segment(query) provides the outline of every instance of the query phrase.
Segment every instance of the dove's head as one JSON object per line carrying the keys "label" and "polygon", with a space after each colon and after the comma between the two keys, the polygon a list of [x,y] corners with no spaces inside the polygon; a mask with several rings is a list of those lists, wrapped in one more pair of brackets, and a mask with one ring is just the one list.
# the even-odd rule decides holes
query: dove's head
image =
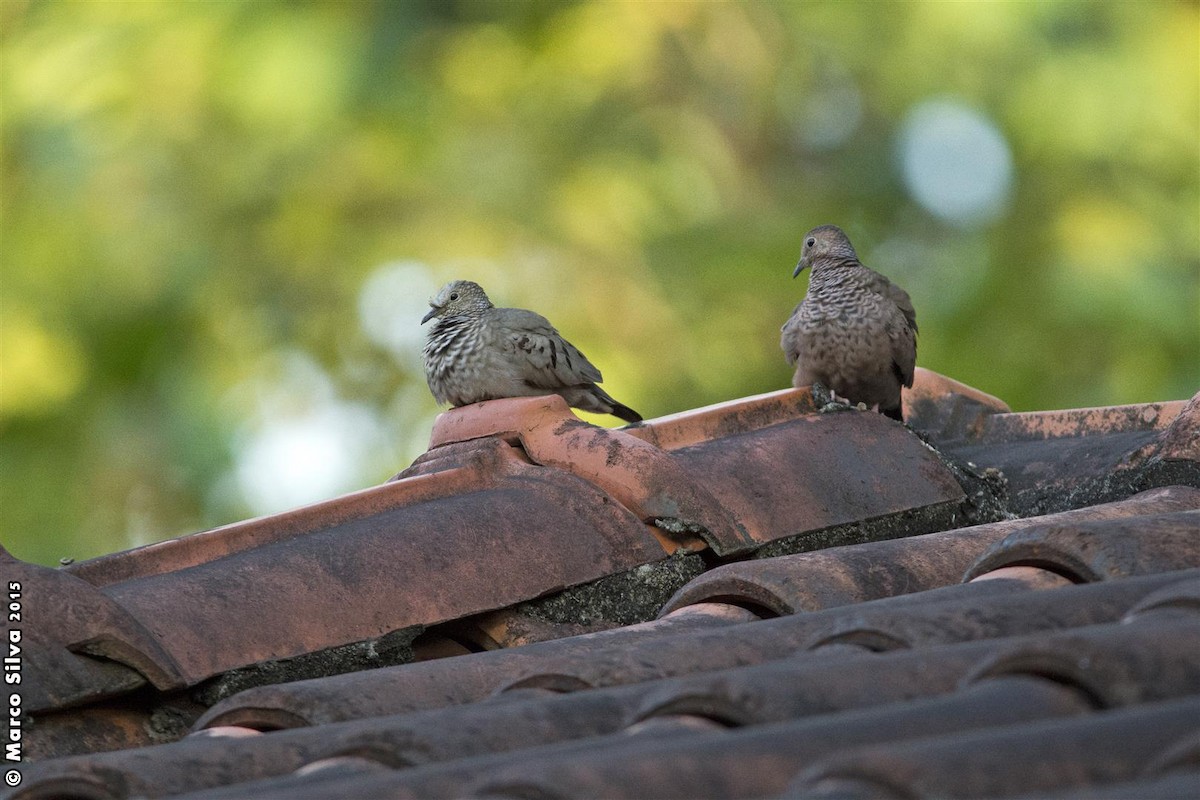
{"label": "dove's head", "polygon": [[429,303],[431,310],[420,320],[423,324],[434,318],[477,315],[493,306],[482,287],[471,281],[457,280],[445,285]]}
{"label": "dove's head", "polygon": [[847,236],[841,229],[833,225],[823,225],[809,231],[804,238],[800,259],[793,273],[793,277],[798,276],[804,269],[812,266],[814,260],[825,258],[832,260],[857,260],[857,255]]}

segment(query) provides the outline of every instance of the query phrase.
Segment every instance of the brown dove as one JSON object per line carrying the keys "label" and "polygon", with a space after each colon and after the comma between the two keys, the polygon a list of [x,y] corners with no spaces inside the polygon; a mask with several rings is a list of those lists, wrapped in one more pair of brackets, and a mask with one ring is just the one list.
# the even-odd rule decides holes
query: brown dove
{"label": "brown dove", "polygon": [[631,423],[643,418],[632,409],[618,402],[596,385],[603,379],[600,371],[541,315],[523,309],[495,307],[478,283],[460,280],[446,284],[430,302],[431,309],[422,320],[422,324],[435,319],[422,354],[426,378],[435,400],[457,407],[490,399],[558,394],[571,406],[590,412],[611,414]]}
{"label": "brown dove", "polygon": [[810,266],[812,270],[807,294],[782,327],[781,346],[790,364],[795,366],[793,386],[818,384],[855,404],[860,403],[877,408],[891,418],[902,421],[901,387],[912,387],[914,376],[917,326],[914,309],[908,294],[883,276],[862,264],[844,231],[830,224],[812,229],[804,239],[800,260],[793,273],[793,278]]}

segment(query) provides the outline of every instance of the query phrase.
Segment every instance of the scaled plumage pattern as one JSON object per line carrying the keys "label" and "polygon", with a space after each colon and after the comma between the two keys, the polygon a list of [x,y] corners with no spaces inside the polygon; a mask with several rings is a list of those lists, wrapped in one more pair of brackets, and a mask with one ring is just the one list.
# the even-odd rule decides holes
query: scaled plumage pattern
{"label": "scaled plumage pattern", "polygon": [[641,421],[641,415],[611,397],[597,385],[603,379],[600,371],[541,315],[523,309],[495,307],[477,283],[459,280],[446,284],[430,302],[431,310],[421,321],[435,320],[422,353],[427,381],[436,400],[456,407],[491,399],[558,394],[571,406],[590,412],[611,414],[629,422]]}
{"label": "scaled plumage pattern", "polygon": [[795,366],[793,386],[819,384],[854,403],[877,406],[882,413],[901,421],[901,387],[912,387],[916,358],[917,323],[910,295],[883,276],[862,264],[845,233],[834,225],[822,225],[807,233],[793,277],[811,266],[811,278],[807,294],[782,327],[781,346],[790,364]]}

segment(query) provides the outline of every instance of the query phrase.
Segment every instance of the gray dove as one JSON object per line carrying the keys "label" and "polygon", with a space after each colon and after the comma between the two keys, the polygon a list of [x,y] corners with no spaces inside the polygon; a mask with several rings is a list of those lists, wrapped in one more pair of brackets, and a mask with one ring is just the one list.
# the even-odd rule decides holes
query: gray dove
{"label": "gray dove", "polygon": [[430,331],[422,354],[427,382],[435,399],[456,407],[491,399],[558,394],[571,406],[590,412],[611,414],[631,423],[641,421],[641,415],[615,400],[597,385],[603,379],[600,371],[541,315],[523,309],[495,307],[478,283],[460,280],[446,284],[430,302],[431,309],[421,321],[436,320]]}
{"label": "gray dove", "polygon": [[863,265],[843,231],[831,224],[815,228],[806,235],[793,278],[810,266],[812,270],[807,294],[782,327],[781,346],[790,364],[795,366],[793,386],[818,384],[852,402],[875,407],[891,418],[902,421],[901,387],[912,387],[914,376],[917,326],[914,309],[908,294],[882,275]]}

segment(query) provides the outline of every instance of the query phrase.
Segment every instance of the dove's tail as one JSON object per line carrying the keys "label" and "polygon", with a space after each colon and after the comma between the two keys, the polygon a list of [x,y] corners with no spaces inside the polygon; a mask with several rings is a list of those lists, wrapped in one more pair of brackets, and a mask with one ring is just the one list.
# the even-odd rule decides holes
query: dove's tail
{"label": "dove's tail", "polygon": [[598,386],[593,384],[589,388],[593,397],[606,407],[602,412],[611,414],[629,423],[634,423],[642,421],[643,417],[631,408],[618,402]]}
{"label": "dove's tail", "polygon": [[614,402],[610,413],[615,416],[629,423],[642,422],[642,416],[632,409],[622,404]]}

